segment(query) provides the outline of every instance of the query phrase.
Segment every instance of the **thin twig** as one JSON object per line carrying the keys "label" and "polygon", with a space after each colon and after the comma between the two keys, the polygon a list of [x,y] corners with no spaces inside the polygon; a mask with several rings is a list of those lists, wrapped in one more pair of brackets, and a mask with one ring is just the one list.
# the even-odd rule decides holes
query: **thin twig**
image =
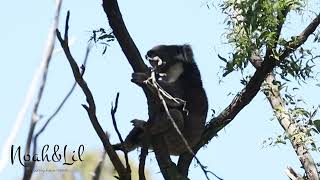
{"label": "thin twig", "polygon": [[[119,95],[119,91],[116,96],[115,104],[114,108],[112,104],[111,110],[111,114],[113,125],[120,141],[122,145],[123,143],[124,145],[124,142],[119,130],[117,126],[117,123],[115,118],[115,114],[117,111]],[[131,173],[131,169],[129,164],[128,153],[125,147],[123,150],[125,158],[127,171],[129,173]]]}
{"label": "thin twig", "polygon": [[[55,110],[49,117],[45,122],[45,123],[35,135],[33,139],[33,154],[34,156],[37,152],[37,142],[38,138],[44,131],[48,126],[49,124],[60,111],[73,92],[75,88],[77,83],[75,81],[70,89],[62,101]],[[85,67],[87,62],[88,57],[91,47],[90,43],[87,47],[85,57],[83,62],[83,66]],[[84,72],[82,70],[81,74],[83,75]]]}
{"label": "thin twig", "polygon": [[[74,90],[77,84],[77,82],[75,81],[70,89],[62,101],[58,106],[56,109],[49,117],[46,121],[46,122],[37,133],[35,136],[36,137],[40,135],[45,129],[51,121],[59,112],[61,110],[65,103],[68,99]],[[88,55],[90,51],[91,46],[89,44],[86,51],[86,54],[82,65],[85,67],[86,67],[87,59],[88,59]],[[84,73],[82,70],[81,75],[85,74]]]}
{"label": "thin twig", "polygon": [[[116,97],[115,106],[114,108],[112,103],[111,106],[111,113],[113,125],[120,141],[122,145],[124,141],[118,129],[115,117],[115,114],[117,110],[118,105],[119,93],[117,93]],[[95,167],[95,172],[93,178],[93,180],[99,180],[99,179],[101,172],[102,166],[106,155],[106,151],[105,150],[102,158],[99,162],[96,168]],[[124,149],[123,151],[125,156],[126,166],[126,168],[129,174],[131,173],[131,170],[128,158],[128,152]]]}
{"label": "thin twig", "polygon": [[[96,108],[94,99],[92,94],[81,74],[78,66],[76,62],[71,54],[68,44],[68,31],[69,27],[68,22],[69,22],[70,12],[68,11],[66,20],[65,31],[64,39],[62,39],[60,31],[58,29],[56,30],[57,34],[57,37],[64,51],[71,68],[75,79],[81,88],[85,95],[88,106],[83,104],[82,106],[85,108],[88,114],[90,120],[92,124],[104,147],[104,148],[120,177],[120,179],[130,179],[130,174],[127,173],[125,168],[120,160],[120,159],[112,147],[112,146],[109,140],[108,134],[104,132],[96,116]],[[83,65],[81,68],[82,68],[84,72],[84,68]]]}

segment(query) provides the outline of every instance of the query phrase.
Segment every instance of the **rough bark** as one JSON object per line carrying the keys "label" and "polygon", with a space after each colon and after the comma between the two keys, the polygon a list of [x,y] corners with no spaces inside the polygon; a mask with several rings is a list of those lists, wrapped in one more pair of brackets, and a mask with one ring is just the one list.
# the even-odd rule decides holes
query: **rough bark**
{"label": "rough bark", "polygon": [[280,93],[279,86],[276,82],[276,80],[273,74],[269,74],[266,80],[267,87],[264,92],[268,99],[280,124],[288,136],[293,147],[304,169],[309,180],[319,180],[319,176],[316,165],[305,143],[298,138],[294,138],[297,133],[303,133],[303,127],[301,127],[290,117],[290,113],[287,110],[285,104],[282,99]]}

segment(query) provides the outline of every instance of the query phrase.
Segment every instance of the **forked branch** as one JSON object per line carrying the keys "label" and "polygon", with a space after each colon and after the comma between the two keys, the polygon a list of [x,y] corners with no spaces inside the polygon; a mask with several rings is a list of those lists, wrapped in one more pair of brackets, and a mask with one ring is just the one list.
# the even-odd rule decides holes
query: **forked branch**
{"label": "forked branch", "polygon": [[[69,27],[68,22],[69,22],[70,12],[68,11],[66,20],[65,29],[64,40],[61,36],[61,32],[57,29],[56,31],[58,40],[59,40],[62,47],[64,51],[68,61],[70,65],[75,79],[79,86],[80,86],[86,97],[86,102],[87,100],[88,105],[83,105],[87,112],[91,122],[103,145],[105,150],[119,175],[120,179],[130,179],[130,174],[128,174],[120,159],[116,153],[113,149],[108,136],[103,130],[97,119],[96,114],[96,108],[93,96],[82,75],[76,62],[71,54],[68,44],[68,31]],[[85,70],[83,66],[81,67],[84,73],[84,69]]]}
{"label": "forked branch", "polygon": [[202,138],[200,142],[197,146],[198,150],[200,148],[210,140],[223,128],[232,121],[237,114],[252,100],[259,91],[261,86],[263,82],[267,76],[273,69],[278,63],[286,58],[294,51],[304,43],[307,39],[316,29],[320,23],[320,13],[307,27],[300,35],[295,38],[296,40],[289,45],[284,51],[279,60],[269,56],[264,58],[260,68],[258,68],[254,74],[245,88],[240,92],[236,96],[227,108],[226,108],[215,118],[211,119],[210,123],[207,126]]}

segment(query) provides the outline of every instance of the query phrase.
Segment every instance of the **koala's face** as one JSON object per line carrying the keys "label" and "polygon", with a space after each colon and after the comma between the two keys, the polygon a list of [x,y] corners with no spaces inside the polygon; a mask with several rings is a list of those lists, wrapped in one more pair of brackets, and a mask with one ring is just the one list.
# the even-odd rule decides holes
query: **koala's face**
{"label": "koala's face", "polygon": [[181,47],[176,45],[166,46],[168,45],[160,45],[158,46],[157,46],[148,51],[146,55],[146,58],[149,62],[151,66],[159,71],[161,71],[167,67],[168,66],[170,66],[178,61],[178,59],[181,55]]}

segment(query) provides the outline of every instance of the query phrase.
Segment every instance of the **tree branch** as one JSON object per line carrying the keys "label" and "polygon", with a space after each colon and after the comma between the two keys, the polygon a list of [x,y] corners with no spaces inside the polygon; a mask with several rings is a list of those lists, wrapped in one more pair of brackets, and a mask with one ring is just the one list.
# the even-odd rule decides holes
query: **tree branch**
{"label": "tree branch", "polygon": [[[35,128],[37,123],[40,118],[38,112],[38,108],[41,101],[44,90],[46,84],[47,76],[49,65],[52,55],[54,49],[55,39],[55,30],[58,26],[59,22],[59,18],[62,1],[58,0],[56,3],[55,18],[54,18],[52,27],[50,30],[48,37],[47,44],[40,69],[39,78],[41,75],[41,80],[39,89],[34,106],[32,112],[32,114],[30,126],[27,138],[25,155],[26,154],[31,155],[30,150],[33,136]],[[24,168],[24,172],[23,179],[26,180],[30,179],[32,175],[34,167],[35,167],[35,161],[25,161],[26,165]]]}
{"label": "tree branch", "polygon": [[[122,18],[118,4],[116,0],[103,0],[103,7],[109,21],[109,24],[113,30],[113,33],[121,46],[122,50],[131,66],[135,72],[145,72],[149,73],[150,72],[148,68],[144,63],[141,57],[140,53],[132,39],[126,27]],[[148,111],[149,117],[148,124],[152,124],[154,117],[160,106],[158,97],[151,92],[145,85],[140,85],[146,95],[148,106]],[[159,164],[166,164],[170,162],[169,166],[166,165],[162,167],[167,167],[170,169],[167,169],[170,174],[178,174],[177,170],[172,162],[168,153],[167,154],[161,149],[155,150],[155,151],[155,153]],[[157,145],[162,148],[167,145],[163,141],[159,141]],[[166,176],[165,174],[162,175]],[[161,138],[163,137],[158,137]]]}
{"label": "tree branch", "polygon": [[122,18],[122,16],[118,5],[117,0],[103,0],[103,4],[102,5],[109,21],[109,26],[113,29],[113,33],[118,41],[122,50],[131,66],[133,68],[134,72],[147,72],[148,69],[142,59],[139,51],[131,37],[128,31]]}
{"label": "tree branch", "polygon": [[[229,105],[216,117],[211,119],[207,125],[201,139],[197,145],[193,149],[195,153],[203,146],[209,142],[218,132],[231,122],[240,111],[248,104],[249,104],[259,91],[261,86],[263,82],[267,76],[280,61],[286,58],[306,41],[309,36],[314,32],[320,23],[320,13],[295,40],[284,50],[284,52],[277,61],[273,56],[265,56],[263,61],[260,66],[256,71],[246,86],[242,91],[238,93]],[[181,173],[186,174],[192,160],[192,156],[189,154],[184,154],[178,161],[186,164],[180,167],[179,169]],[[179,162],[178,165],[179,168]]]}
{"label": "tree branch", "polygon": [[[232,121],[237,114],[254,98],[259,91],[263,81],[264,81],[267,76],[273,69],[277,64],[277,60],[269,56],[264,58],[265,59],[262,63],[260,68],[258,68],[254,74],[245,88],[240,92],[236,96],[232,101],[229,106],[222,111],[217,117],[212,119],[206,127],[205,132],[204,132],[201,140],[197,146],[197,150],[198,149],[209,142],[208,141],[212,139],[219,131]],[[317,27],[320,23],[320,15],[318,15],[307,27],[298,37],[296,41],[287,47],[283,54],[280,56],[280,60],[285,59],[291,53],[304,43],[311,34],[315,31]]]}
{"label": "tree branch", "polygon": [[[295,121],[291,118],[281,97],[280,92],[279,85],[274,83],[276,80],[275,76],[271,73],[267,76],[266,81],[267,89],[263,90],[263,91],[270,103],[280,124],[288,136],[291,143],[307,175],[310,180],[318,180],[319,176],[316,165],[304,142],[299,142],[299,139],[291,138],[296,134],[303,131]],[[305,42],[310,34],[312,34],[316,29],[319,23],[320,19],[318,15],[300,35],[293,39],[298,39],[301,41],[295,42],[291,42],[288,48],[284,51],[283,55],[287,54],[287,56],[295,50]],[[253,55],[250,60],[255,68],[259,68],[261,65],[262,59],[256,55]],[[287,175],[292,179],[304,179],[296,174],[295,174],[294,178],[291,176],[294,172],[292,168],[288,168]],[[282,27],[282,23],[278,28],[276,40],[278,40]],[[275,46],[267,49],[267,53],[270,55]],[[289,10],[286,10],[284,14],[286,16]],[[285,56],[283,56],[280,60],[284,60]]]}
{"label": "tree branch", "polygon": [[141,150],[139,161],[139,171],[138,169],[139,176],[139,180],[146,180],[145,175],[145,161],[148,154],[148,148],[149,146],[144,144],[143,142],[143,144]]}
{"label": "tree branch", "polygon": [[[120,177],[120,179],[130,179],[130,174],[127,174],[126,170],[123,165],[115,151],[113,149],[111,144],[109,140],[109,138],[100,125],[96,116],[96,108],[93,96],[91,92],[83,78],[76,62],[72,56],[68,45],[68,23],[70,15],[70,14],[69,10],[67,16],[66,20],[65,31],[64,39],[62,39],[60,32],[58,29],[56,30],[57,36],[64,51],[68,61],[70,65],[75,79],[79,86],[80,86],[86,97],[86,102],[87,100],[88,105],[83,105],[87,112],[91,122],[103,145],[105,150],[109,156],[109,157]],[[83,71],[84,71],[84,67],[82,66]]]}
{"label": "tree branch", "polygon": [[[115,103],[115,104],[114,108],[112,104],[111,110],[111,114],[113,125],[120,141],[122,145],[124,142],[124,141],[117,126],[117,123],[115,118],[115,114],[117,110],[118,105],[119,93],[117,93]],[[126,165],[127,173],[131,174],[131,170],[128,157],[128,153],[126,149],[124,147],[124,153]]]}
{"label": "tree branch", "polygon": [[[291,138],[298,133],[303,132],[303,127],[299,127],[299,125],[291,118],[283,100],[281,97],[280,92],[279,85],[274,83],[276,80],[274,75],[271,73],[267,76],[266,81],[267,88],[263,90],[263,91],[271,105],[280,124],[288,136],[291,143],[307,175],[310,180],[318,180],[319,177],[316,165],[304,142],[299,142],[299,139]],[[292,168],[288,168],[286,172],[288,176],[292,179],[299,180],[297,179],[304,179],[296,174],[293,179],[292,172],[294,172]],[[250,61],[257,69],[257,61],[251,60]]]}
{"label": "tree branch", "polygon": [[[76,80],[66,95],[63,99],[62,101],[55,110],[49,117],[46,121],[46,123],[40,129],[35,136],[34,141],[36,141],[37,137],[44,131],[53,118],[57,115],[73,92],[77,84]],[[86,64],[89,52],[90,52],[90,44],[87,48],[86,53],[84,60],[82,64],[82,66],[86,67]],[[84,71],[82,71],[81,73],[81,77],[83,75]]]}
{"label": "tree branch", "polygon": [[[49,124],[60,111],[73,92],[75,88],[77,83],[75,81],[69,91],[63,99],[62,101],[55,110],[49,117],[45,122],[45,123],[35,135],[33,138],[33,155],[34,157],[37,152],[37,142],[38,138],[45,130],[48,126]],[[91,45],[88,45],[85,56],[83,63],[84,68],[86,65],[87,60],[90,50]],[[32,164],[33,168],[36,162],[36,161],[32,161],[33,165]],[[82,76],[84,72],[82,70],[81,74]]]}
{"label": "tree branch", "polygon": [[[122,145],[123,142],[123,139],[118,129],[117,122],[116,124],[115,114],[117,111],[119,95],[119,93],[117,93],[115,102],[115,106],[113,108],[113,104],[111,104],[111,111],[110,111],[112,119],[113,125],[120,141]],[[100,178],[101,171],[103,166],[103,163],[106,157],[106,151],[104,151],[102,158],[99,162],[96,168],[95,169],[93,177],[94,180],[99,180]],[[125,148],[123,151],[125,156],[126,167],[128,175],[129,174],[131,174],[131,170],[128,157],[128,153]],[[106,133],[107,135],[107,132]]]}
{"label": "tree branch", "polygon": [[308,38],[316,29],[320,23],[320,12],[311,23],[306,27],[304,31],[300,33],[300,35],[296,37],[290,42],[289,43],[288,47],[286,48],[282,54],[279,59],[282,60],[286,58],[287,57],[299,47],[304,43],[305,43]]}
{"label": "tree branch", "polygon": [[[153,136],[152,139],[152,146],[154,149],[155,154],[159,167],[164,178],[164,179],[169,180],[188,180],[188,178],[183,176],[178,172],[175,164],[171,161],[167,147],[165,144],[164,139],[159,135],[157,136]],[[162,145],[164,144],[165,146]]]}
{"label": "tree branch", "polygon": [[264,91],[264,93],[269,101],[279,122],[284,130],[288,136],[291,143],[307,175],[308,179],[313,180],[318,180],[319,176],[316,165],[305,143],[298,138],[294,138],[294,134],[295,135],[304,131],[290,116],[281,97],[280,93],[279,84],[275,84],[276,80],[273,74],[269,74],[266,79],[267,87]]}
{"label": "tree branch", "polygon": [[285,172],[290,179],[291,180],[304,180],[301,176],[294,171],[291,167],[288,167],[285,171]]}

